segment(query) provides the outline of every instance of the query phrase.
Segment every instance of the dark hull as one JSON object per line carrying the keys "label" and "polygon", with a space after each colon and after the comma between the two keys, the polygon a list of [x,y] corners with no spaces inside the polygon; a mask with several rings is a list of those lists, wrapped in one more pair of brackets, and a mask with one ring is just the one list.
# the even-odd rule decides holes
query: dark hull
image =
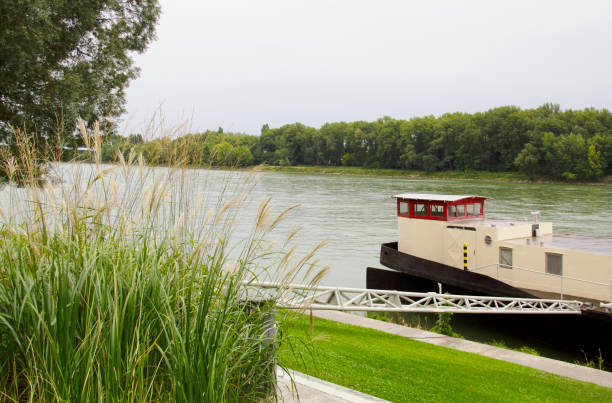
{"label": "dark hull", "polygon": [[[533,341],[576,354],[581,358],[583,353],[590,359],[599,355],[600,351],[607,363],[612,362],[612,314],[591,310],[583,310],[582,315],[511,314],[501,314],[457,315],[463,323],[473,330],[485,327],[501,334],[510,334],[517,339],[524,339],[526,343]],[[523,298],[535,298],[531,294],[482,274],[462,270],[406,254],[398,251],[396,242],[381,245],[380,263],[392,270],[387,270],[372,268],[367,268],[366,283],[368,289],[390,289],[402,291],[438,292],[440,282],[443,292],[454,294],[516,297]]]}

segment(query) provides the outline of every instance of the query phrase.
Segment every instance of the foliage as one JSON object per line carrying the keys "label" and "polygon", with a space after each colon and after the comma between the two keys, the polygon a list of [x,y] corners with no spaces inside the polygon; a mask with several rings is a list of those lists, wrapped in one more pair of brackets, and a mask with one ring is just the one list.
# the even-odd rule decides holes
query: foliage
{"label": "foliage", "polygon": [[519,348],[518,351],[528,354],[534,355],[536,356],[540,356],[540,354],[535,348],[528,346],[523,346]]}
{"label": "foliage", "polygon": [[139,70],[132,65],[131,54],[143,52],[154,37],[155,26],[160,14],[160,8],[157,0],[89,0],[85,1],[55,0],[28,1],[18,0],[0,2],[0,103],[0,140],[10,141],[11,128],[22,128],[28,133],[49,139],[62,129],[69,137],[74,133],[78,116],[91,123],[97,120],[105,127],[110,118],[117,117],[124,111],[125,95],[124,90],[130,80],[137,76]]}
{"label": "foliage", "polygon": [[589,359],[586,354],[583,350],[582,352],[584,356],[584,362],[579,361],[575,361],[575,364],[579,365],[583,365],[588,367],[591,368],[602,370],[604,369],[604,360],[602,356],[601,350],[599,350],[599,355],[594,358],[595,359]]}
{"label": "foliage", "polygon": [[454,331],[451,324],[453,314],[447,312],[445,313],[439,313],[435,324],[430,331],[437,333],[453,337],[460,338],[464,337]]}
{"label": "foliage", "polygon": [[531,143],[527,143],[517,156],[514,162],[520,171],[526,175],[531,179],[538,177],[541,173],[541,161],[540,152],[536,146]]}
{"label": "foliage", "polygon": [[517,351],[537,356],[540,356],[540,354],[535,348],[528,346],[522,346],[518,348],[513,348],[506,345],[503,341],[493,340],[490,342],[486,344],[496,347],[511,350]]}
{"label": "foliage", "polygon": [[[558,105],[547,104],[538,108],[525,110],[510,106],[497,108],[481,113],[451,113],[436,117],[431,116],[414,118],[407,121],[385,117],[373,122],[356,121],[328,123],[317,129],[296,123],[274,128],[264,125],[260,136],[216,131],[188,135],[192,142],[192,165],[243,166],[254,164],[266,164],[270,166],[308,166],[405,170],[415,172],[517,172],[530,179],[547,178],[558,180],[597,180],[612,173],[612,115],[609,111],[589,108],[581,111],[561,111]],[[143,154],[157,154],[160,158],[149,158],[161,164],[173,153],[169,150],[186,139],[153,139],[140,145]],[[125,137],[120,148],[126,154],[133,145]]]}

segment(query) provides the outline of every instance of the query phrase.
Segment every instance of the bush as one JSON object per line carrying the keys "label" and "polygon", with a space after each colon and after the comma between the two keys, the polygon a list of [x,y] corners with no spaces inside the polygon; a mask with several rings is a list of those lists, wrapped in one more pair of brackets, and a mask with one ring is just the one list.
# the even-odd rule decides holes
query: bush
{"label": "bush", "polygon": [[435,324],[431,331],[437,333],[449,336],[463,339],[463,336],[455,332],[452,328],[451,324],[453,313],[439,313]]}

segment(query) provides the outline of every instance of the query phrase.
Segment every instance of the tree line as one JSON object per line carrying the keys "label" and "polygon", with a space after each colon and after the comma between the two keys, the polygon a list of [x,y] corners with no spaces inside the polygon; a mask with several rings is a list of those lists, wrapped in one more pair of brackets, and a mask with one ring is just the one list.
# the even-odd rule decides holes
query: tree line
{"label": "tree line", "polygon": [[317,129],[298,123],[288,124],[278,128],[263,126],[259,136],[239,133],[224,133],[222,129],[196,134],[189,134],[175,139],[161,138],[144,141],[140,135],[125,137],[114,135],[106,136],[102,155],[105,161],[113,161],[119,153],[127,154],[131,149],[142,154],[149,163],[165,164],[180,156],[186,164],[201,166],[247,166],[255,164],[288,165],[348,166],[430,171],[456,170],[502,172],[520,171],[531,178],[542,177],[572,180],[595,180],[612,173],[612,115],[607,109],[561,110],[557,104],[546,104],[534,109],[522,109],[512,106],[504,106],[477,113],[448,113],[438,117],[428,116],[402,120],[385,117],[372,122],[361,121],[328,123]]}

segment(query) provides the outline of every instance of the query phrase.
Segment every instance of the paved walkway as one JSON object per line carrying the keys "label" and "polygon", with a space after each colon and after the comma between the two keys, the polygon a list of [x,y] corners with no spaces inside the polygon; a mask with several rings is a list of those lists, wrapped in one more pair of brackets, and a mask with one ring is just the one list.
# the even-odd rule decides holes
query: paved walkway
{"label": "paved walkway", "polygon": [[526,366],[566,377],[607,387],[612,389],[612,373],[583,366],[520,352],[447,336],[422,330],[385,322],[356,315],[335,311],[313,311],[314,316],[347,324],[360,326],[445,347],[477,354]]}
{"label": "paved walkway", "polygon": [[312,377],[295,371],[291,371],[291,378],[293,378],[293,385],[288,374],[279,369],[277,371],[279,394],[279,401],[290,403],[296,402],[307,403],[344,403],[348,402],[361,403],[382,403],[387,401],[347,388]]}

